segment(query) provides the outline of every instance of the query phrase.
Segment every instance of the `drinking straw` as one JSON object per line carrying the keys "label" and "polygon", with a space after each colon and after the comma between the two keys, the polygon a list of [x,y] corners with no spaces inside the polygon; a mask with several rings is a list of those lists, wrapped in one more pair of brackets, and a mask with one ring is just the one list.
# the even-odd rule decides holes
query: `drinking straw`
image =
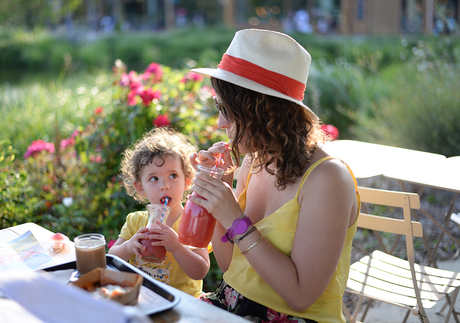
{"label": "drinking straw", "polygon": [[220,155],[218,159],[216,162],[216,163],[213,168],[216,169],[220,163],[222,159],[223,155],[223,153],[221,154]]}
{"label": "drinking straw", "polygon": [[[163,223],[164,217],[164,212],[165,208],[163,208],[161,215],[160,222]],[[164,204],[164,206],[168,206],[167,205],[169,201],[169,197],[166,197]]]}
{"label": "drinking straw", "polygon": [[[213,168],[214,169],[216,169],[220,163],[223,157],[223,153],[221,153]],[[228,143],[226,145],[225,149],[228,148],[229,145],[231,141],[231,138]]]}

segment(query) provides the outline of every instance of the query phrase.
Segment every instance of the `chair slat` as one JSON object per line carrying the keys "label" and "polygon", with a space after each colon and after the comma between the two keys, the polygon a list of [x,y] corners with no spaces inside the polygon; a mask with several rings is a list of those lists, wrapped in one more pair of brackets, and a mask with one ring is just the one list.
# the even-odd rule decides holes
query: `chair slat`
{"label": "chair slat", "polygon": [[[365,282],[369,286],[371,286],[383,290],[391,291],[393,293],[401,295],[415,298],[415,293],[413,288],[404,286],[404,278],[396,274],[392,276],[393,280],[385,280],[378,277],[368,275],[355,271],[350,271],[349,279],[351,279],[360,282]],[[426,299],[434,301],[438,301],[444,298],[445,296],[442,292],[446,290],[446,288],[442,288],[440,292],[436,288],[430,289],[425,282],[425,288],[420,290],[420,294],[422,299]],[[456,288],[451,288],[447,287],[447,292],[452,291]]]}
{"label": "chair slat", "polygon": [[[454,286],[460,286],[460,273],[457,273],[446,270],[415,264],[414,263],[414,268],[417,273],[427,274],[433,276],[442,277],[459,281]],[[405,269],[410,270],[409,263],[405,260],[382,252],[378,250],[373,252],[374,257],[385,262],[396,265],[400,267]]]}
{"label": "chair slat", "polygon": [[[362,294],[366,297],[370,297],[391,304],[396,304],[403,307],[416,307],[417,305],[416,298],[403,295],[384,290],[379,289],[368,285],[364,285],[360,282],[349,280],[347,284],[347,291],[350,292],[352,291],[350,290],[357,291],[358,296]],[[436,302],[429,300],[422,300],[422,303],[425,308],[430,308],[437,304]]]}
{"label": "chair slat", "polygon": [[[358,227],[371,230],[388,232],[394,234],[405,235],[407,232],[404,221],[405,220],[388,218],[366,214],[361,213],[358,219]],[[423,231],[421,223],[412,220],[412,226],[413,236],[418,237],[423,237]]]}
{"label": "chair slat", "polygon": [[[384,263],[381,266],[375,263],[373,265],[370,269],[365,263],[359,262],[355,262],[350,268],[350,274],[352,270],[365,274],[368,270],[368,275],[375,277],[380,277],[382,280],[391,281],[396,273],[392,272],[393,267]],[[460,281],[454,281],[454,284],[451,283],[451,279],[421,274],[417,274],[416,277],[419,284],[419,289],[425,289],[425,284],[434,285],[437,291],[442,292],[445,290],[446,286],[453,287],[459,287]],[[400,279],[399,284],[409,288],[413,288],[413,284],[410,275],[410,271],[405,270],[398,267],[396,267],[400,270],[404,270],[405,275],[399,275]]]}

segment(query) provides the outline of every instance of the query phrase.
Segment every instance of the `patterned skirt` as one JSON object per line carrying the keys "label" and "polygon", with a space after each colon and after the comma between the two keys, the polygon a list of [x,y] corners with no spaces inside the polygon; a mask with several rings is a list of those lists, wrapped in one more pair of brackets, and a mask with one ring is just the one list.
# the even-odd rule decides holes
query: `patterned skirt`
{"label": "patterned skirt", "polygon": [[277,312],[251,300],[243,296],[230,286],[224,281],[224,280],[223,279],[215,292],[202,294],[199,299],[221,308],[256,323],[291,323],[289,322],[298,323],[318,323],[312,320],[289,315]]}

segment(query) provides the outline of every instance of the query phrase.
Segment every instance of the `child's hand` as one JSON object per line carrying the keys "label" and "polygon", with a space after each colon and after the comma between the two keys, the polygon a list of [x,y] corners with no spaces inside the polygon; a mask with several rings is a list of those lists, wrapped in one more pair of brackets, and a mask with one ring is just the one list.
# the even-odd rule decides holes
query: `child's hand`
{"label": "child's hand", "polygon": [[145,250],[148,248],[147,247],[141,244],[140,241],[142,239],[148,239],[149,229],[145,227],[138,229],[138,231],[131,238],[128,243],[129,243],[129,245],[128,249],[132,251],[138,258],[142,258],[142,255],[140,254],[140,250]]}
{"label": "child's hand", "polygon": [[158,221],[154,227],[148,229],[150,233],[147,233],[149,239],[156,239],[160,241],[152,242],[152,246],[163,246],[168,252],[174,253],[181,245],[178,239],[178,234],[170,227]]}

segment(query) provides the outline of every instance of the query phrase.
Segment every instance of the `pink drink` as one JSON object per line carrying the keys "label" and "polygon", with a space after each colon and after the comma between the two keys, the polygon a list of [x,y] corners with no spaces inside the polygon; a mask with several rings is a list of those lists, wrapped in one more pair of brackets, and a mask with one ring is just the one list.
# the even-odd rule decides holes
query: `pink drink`
{"label": "pink drink", "polygon": [[[143,256],[143,260],[154,263],[161,263],[165,259],[167,250],[162,246],[152,246],[151,243],[160,240],[154,239],[141,239],[139,242],[148,248],[145,250],[140,250],[141,255]],[[149,221],[147,225],[148,228],[155,226],[155,222],[159,221],[162,223],[166,223],[166,220],[170,213],[171,212],[171,208],[165,205],[159,204],[150,204],[146,206],[149,213]]]}
{"label": "pink drink", "polygon": [[[206,248],[210,242],[213,234],[216,221],[214,217],[204,208],[194,203],[189,199],[186,204],[181,219],[178,232],[179,240],[182,244],[200,248]],[[198,165],[200,171],[208,172],[212,177],[220,179],[224,172],[222,169]],[[192,196],[202,197],[194,192],[193,191]]]}
{"label": "pink drink", "polygon": [[164,246],[152,246],[151,243],[160,240],[154,239],[141,239],[139,242],[148,248],[145,250],[140,250],[140,252],[143,257],[142,259],[147,261],[150,262],[156,263],[160,263],[165,259],[167,251]]}

